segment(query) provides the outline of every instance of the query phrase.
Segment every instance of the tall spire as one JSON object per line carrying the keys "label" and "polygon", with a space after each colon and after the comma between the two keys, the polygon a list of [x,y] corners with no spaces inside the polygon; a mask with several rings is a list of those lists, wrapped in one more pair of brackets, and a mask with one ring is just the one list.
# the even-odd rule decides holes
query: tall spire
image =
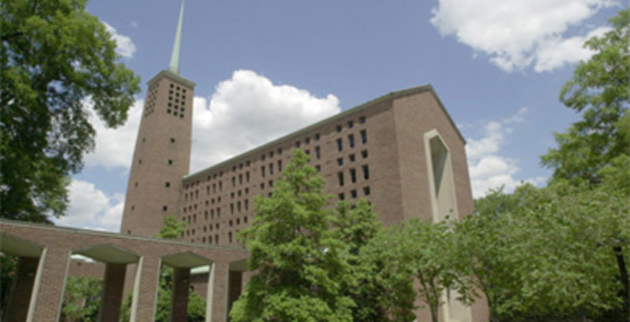
{"label": "tall spire", "polygon": [[180,48],[181,34],[183,19],[184,8],[185,0],[182,0],[178,24],[173,47],[169,69],[172,72],[179,75],[179,60]]}

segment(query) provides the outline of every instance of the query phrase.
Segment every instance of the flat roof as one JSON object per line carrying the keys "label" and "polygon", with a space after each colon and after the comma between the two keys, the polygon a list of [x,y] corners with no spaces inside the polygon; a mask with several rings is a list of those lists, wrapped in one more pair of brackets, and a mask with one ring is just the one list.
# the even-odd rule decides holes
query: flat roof
{"label": "flat roof", "polygon": [[466,142],[463,136],[459,130],[433,88],[429,83],[425,85],[409,88],[391,92],[354,107],[351,108],[288,134],[226,160],[210,166],[196,172],[183,176],[182,181],[200,174],[214,169],[223,167],[234,162],[239,159],[245,158],[294,137],[298,136],[329,123],[332,123],[348,115],[359,112],[373,105],[388,100],[394,100],[403,97],[409,96],[420,93],[427,92],[431,93],[434,97],[442,110],[460,138],[465,144]]}

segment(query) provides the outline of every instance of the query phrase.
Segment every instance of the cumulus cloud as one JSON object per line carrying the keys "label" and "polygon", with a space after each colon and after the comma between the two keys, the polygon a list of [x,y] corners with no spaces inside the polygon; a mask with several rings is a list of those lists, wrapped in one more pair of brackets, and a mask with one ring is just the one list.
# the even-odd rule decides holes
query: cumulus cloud
{"label": "cumulus cloud", "polygon": [[73,180],[69,188],[69,197],[70,201],[68,210],[65,216],[59,219],[55,219],[55,223],[62,226],[118,232],[121,221],[124,203],[124,196],[121,194],[115,194],[109,197],[92,183],[79,180]]}
{"label": "cumulus cloud", "polygon": [[288,85],[276,85],[263,76],[247,70],[234,71],[231,79],[221,82],[210,99],[196,97],[194,102],[193,151],[191,166],[193,171],[199,170],[282,136],[339,112],[339,100],[332,93],[323,98],[316,97],[307,91]]}
{"label": "cumulus cloud", "polygon": [[524,121],[524,116],[527,112],[527,108],[522,108],[515,115],[500,121],[492,121],[485,124],[483,137],[477,139],[471,138],[467,139],[466,153],[467,152],[473,195],[474,198],[479,198],[485,196],[489,190],[504,187],[506,191],[511,191],[523,182],[538,184],[544,182],[544,178],[531,178],[523,180],[516,179],[515,176],[519,170],[516,160],[504,157],[499,155],[500,149],[505,142],[507,135],[513,131],[509,124],[520,123]]}
{"label": "cumulus cloud", "polygon": [[616,0],[497,0],[438,0],[439,4],[433,11],[431,22],[443,36],[455,36],[458,41],[471,47],[475,52],[488,55],[491,62],[507,72],[517,69],[523,69],[532,65],[537,72],[548,71],[566,64],[589,58],[592,54],[589,50],[582,48],[583,42],[591,36],[600,34],[606,29],[596,28],[586,35],[566,38],[566,34],[603,8],[618,5]]}
{"label": "cumulus cloud", "polygon": [[144,100],[137,100],[130,109],[127,122],[122,126],[115,128],[108,128],[105,123],[96,114],[92,109],[92,105],[88,100],[84,105],[90,115],[89,120],[96,132],[95,145],[95,150],[85,155],[85,164],[88,166],[100,165],[109,169],[118,167],[129,168],[132,159],[134,146],[140,122]]}
{"label": "cumulus cloud", "polygon": [[135,45],[129,36],[126,36],[118,33],[116,29],[112,26],[105,22],[102,22],[105,27],[107,32],[111,34],[112,38],[117,44],[116,52],[123,57],[128,58],[132,58],[136,50]]}

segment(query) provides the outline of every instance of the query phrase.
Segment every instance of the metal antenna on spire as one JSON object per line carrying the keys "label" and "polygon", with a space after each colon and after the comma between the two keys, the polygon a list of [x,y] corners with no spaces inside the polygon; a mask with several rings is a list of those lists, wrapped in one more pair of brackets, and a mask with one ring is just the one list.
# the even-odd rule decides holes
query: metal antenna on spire
{"label": "metal antenna on spire", "polygon": [[184,8],[185,0],[182,0],[181,8],[174,42],[169,69],[172,72],[179,75],[179,58],[180,50],[181,34],[183,19]]}

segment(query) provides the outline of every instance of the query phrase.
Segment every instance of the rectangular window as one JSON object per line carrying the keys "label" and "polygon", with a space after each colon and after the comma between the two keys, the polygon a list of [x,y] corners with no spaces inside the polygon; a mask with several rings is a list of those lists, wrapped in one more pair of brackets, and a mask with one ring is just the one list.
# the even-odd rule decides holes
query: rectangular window
{"label": "rectangular window", "polygon": [[232,178],[232,186],[234,189],[236,182],[236,178],[234,175]]}
{"label": "rectangular window", "polygon": [[239,185],[242,184],[243,184],[243,175],[241,174],[239,174]]}
{"label": "rectangular window", "polygon": [[348,121],[347,126],[348,124],[348,128],[353,128],[354,123],[353,123],[352,119],[351,121]]}
{"label": "rectangular window", "polygon": [[363,178],[366,180],[370,179],[369,178],[369,167],[368,165],[364,165],[362,166],[363,174]]}
{"label": "rectangular window", "polygon": [[316,146],[315,149],[316,158],[319,159],[321,158],[321,151],[320,146]]}
{"label": "rectangular window", "polygon": [[366,144],[367,142],[367,134],[366,130],[361,130],[360,135],[361,133],[361,138],[362,144]]}
{"label": "rectangular window", "polygon": [[365,187],[363,188],[364,194],[365,196],[369,196],[371,194],[371,190],[370,187]]}
{"label": "rectangular window", "polygon": [[295,143],[295,147],[298,148],[300,147],[300,141],[296,141]]}
{"label": "rectangular window", "polygon": [[343,149],[343,146],[342,139],[340,138],[336,140],[338,150],[340,153]]}
{"label": "rectangular window", "polygon": [[345,196],[344,193],[342,193],[338,194],[339,201],[340,200],[345,200]]}
{"label": "rectangular window", "polygon": [[344,184],[344,177],[343,172],[338,172],[338,180],[339,186],[343,186]]}
{"label": "rectangular window", "polygon": [[261,166],[261,175],[264,179],[265,175],[265,166],[263,166],[265,165]]}
{"label": "rectangular window", "polygon": [[336,127],[336,131],[339,132],[343,131],[342,130],[342,126],[340,125],[339,125]]}
{"label": "rectangular window", "polygon": [[350,148],[354,148],[355,144],[354,138],[354,134],[353,136],[352,134],[348,136],[349,146]]}
{"label": "rectangular window", "polygon": [[248,170],[245,175],[246,175],[246,182],[249,183],[250,181],[250,174]]}
{"label": "rectangular window", "polygon": [[269,174],[272,175],[273,175],[274,171],[273,163],[270,163],[269,166]]}
{"label": "rectangular window", "polygon": [[356,183],[356,169],[352,168],[353,169],[350,169],[351,182],[354,183]]}
{"label": "rectangular window", "polygon": [[354,199],[358,198],[357,197],[357,191],[355,190],[351,190],[351,197]]}
{"label": "rectangular window", "polygon": [[338,158],[337,161],[338,165],[341,166],[343,165],[343,158]]}
{"label": "rectangular window", "polygon": [[349,161],[351,162],[355,162],[355,154],[350,154],[349,157]]}
{"label": "rectangular window", "polygon": [[282,160],[278,160],[277,162],[278,166],[278,171],[280,171],[281,173],[282,169]]}
{"label": "rectangular window", "polygon": [[359,119],[359,123],[362,124],[364,124],[366,122],[366,118],[365,116],[361,116]]}
{"label": "rectangular window", "polygon": [[314,137],[316,141],[319,141],[320,139],[320,134],[318,133],[316,133]]}

